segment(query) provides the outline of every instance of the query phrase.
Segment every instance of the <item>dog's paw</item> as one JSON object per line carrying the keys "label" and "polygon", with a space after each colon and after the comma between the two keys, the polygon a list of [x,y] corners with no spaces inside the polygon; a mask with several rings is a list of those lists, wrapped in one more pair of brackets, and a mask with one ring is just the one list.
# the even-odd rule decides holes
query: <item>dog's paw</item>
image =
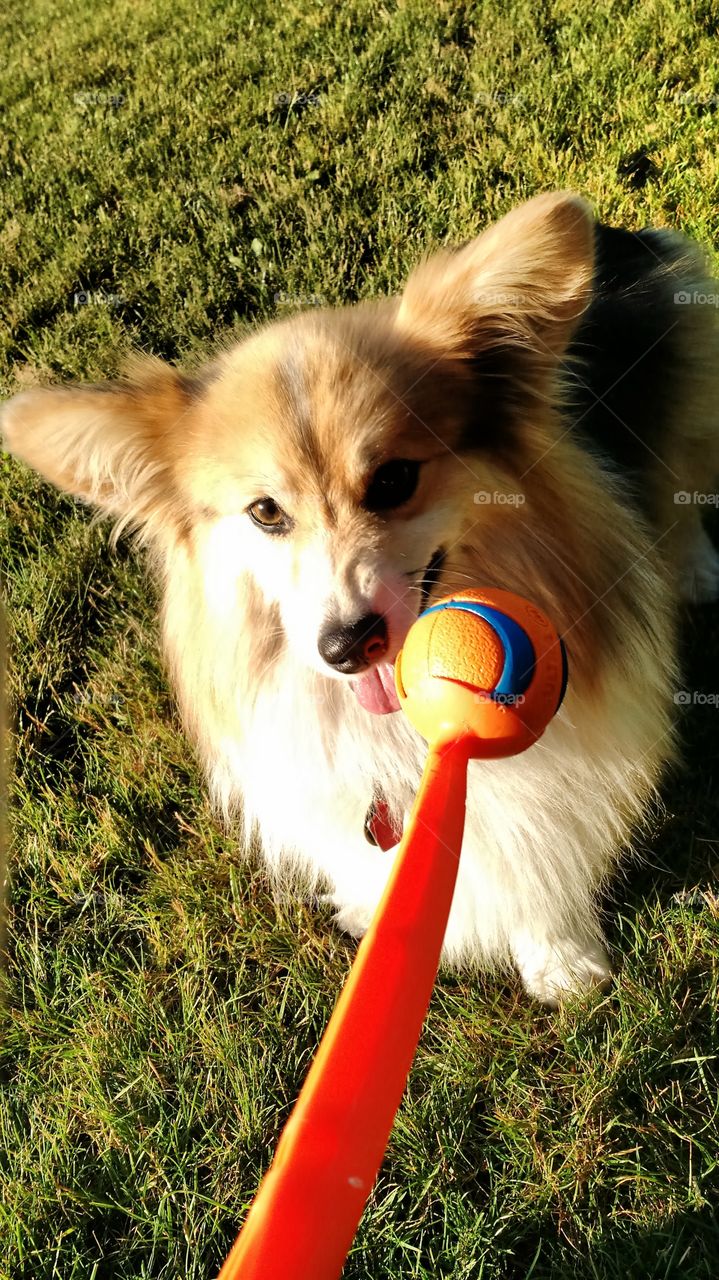
{"label": "dog's paw", "polygon": [[603,946],[595,939],[562,938],[551,942],[538,940],[527,934],[514,940],[513,955],[528,993],[549,1007],[556,1007],[564,998],[584,995],[596,988],[605,989],[611,981],[611,969],[608,956]]}
{"label": "dog's paw", "polygon": [[371,907],[351,905],[343,907],[336,911],[333,917],[333,923],[342,931],[356,938],[361,938],[366,932],[372,920],[374,912]]}
{"label": "dog's paw", "polygon": [[696,604],[713,602],[719,598],[719,554],[704,529],[700,528],[697,535],[685,554],[681,570],[680,589],[681,598],[687,602]]}

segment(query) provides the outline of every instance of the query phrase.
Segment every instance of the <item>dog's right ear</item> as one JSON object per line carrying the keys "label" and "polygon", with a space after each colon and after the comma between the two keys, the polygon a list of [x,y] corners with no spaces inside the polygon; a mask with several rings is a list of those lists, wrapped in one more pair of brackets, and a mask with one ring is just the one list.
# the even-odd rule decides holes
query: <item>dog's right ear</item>
{"label": "dog's right ear", "polygon": [[177,449],[177,440],[194,405],[190,381],[162,360],[146,357],[131,364],[126,380],[95,385],[36,388],[19,393],[0,408],[0,437],[5,448],[59,488],[117,518],[119,526],[143,527],[167,505],[175,490],[172,461]]}

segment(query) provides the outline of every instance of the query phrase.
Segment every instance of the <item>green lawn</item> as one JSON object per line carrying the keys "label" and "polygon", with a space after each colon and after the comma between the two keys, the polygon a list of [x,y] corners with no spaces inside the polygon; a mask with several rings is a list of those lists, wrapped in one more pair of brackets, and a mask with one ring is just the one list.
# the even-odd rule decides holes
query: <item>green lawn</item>
{"label": "green lawn", "polygon": [[[4,14],[0,147],[0,393],[42,380],[114,375],[131,347],[192,363],[220,340],[316,295],[334,303],[395,289],[425,247],[468,236],[537,190],[568,186],[586,193],[607,221],[678,226],[714,245],[719,204],[719,13],[710,0],[471,4],[430,1],[245,2],[16,0]],[[156,654],[153,588],[129,543],[108,551],[106,530],[6,457],[0,461],[0,563],[9,624],[13,748],[10,938],[0,1045],[0,1276],[14,1280],[208,1279],[218,1268],[272,1152],[354,952],[321,907],[276,900],[211,814]],[[719,707],[707,701],[682,713],[686,765],[666,782],[664,801],[606,909],[619,977],[610,995],[554,1015],[532,1007],[518,986],[442,975],[387,1157],[345,1273],[347,1280],[594,1277],[598,1280],[699,1280],[719,1272],[718,963]],[[705,609],[687,622],[687,690],[718,691],[719,609]]]}

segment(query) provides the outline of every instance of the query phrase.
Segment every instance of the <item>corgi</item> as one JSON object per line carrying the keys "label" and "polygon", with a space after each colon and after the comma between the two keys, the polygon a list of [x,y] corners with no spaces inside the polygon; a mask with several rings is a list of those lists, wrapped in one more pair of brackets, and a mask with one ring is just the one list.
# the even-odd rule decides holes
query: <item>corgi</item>
{"label": "corgi", "polygon": [[359,938],[367,928],[386,884],[405,819],[416,795],[427,747],[398,709],[392,664],[413,621],[434,600],[468,586],[501,587],[530,598],[548,614],[565,641],[570,673],[564,704],[540,741],[518,758],[470,762],[466,832],[442,959],[451,966],[518,969],[529,994],[548,1004],[608,984],[611,969],[598,917],[597,894],[652,805],[664,767],[675,752],[678,623],[681,599],[713,599],[719,587],[719,560],[700,520],[702,505],[719,469],[717,294],[701,250],[673,230],[626,231],[600,224],[583,198],[562,192],[538,195],[459,248],[436,251],[413,270],[399,297],[289,315],[225,347],[193,376],[152,357],[136,358],[120,382],[27,389],[6,402],[0,427],[5,447],[49,481],[115,519],[114,537],[127,528],[147,550],[161,586],[161,642],[180,710],[219,810],[248,846],[257,837],[267,869],[295,892],[328,896],[340,928]]}

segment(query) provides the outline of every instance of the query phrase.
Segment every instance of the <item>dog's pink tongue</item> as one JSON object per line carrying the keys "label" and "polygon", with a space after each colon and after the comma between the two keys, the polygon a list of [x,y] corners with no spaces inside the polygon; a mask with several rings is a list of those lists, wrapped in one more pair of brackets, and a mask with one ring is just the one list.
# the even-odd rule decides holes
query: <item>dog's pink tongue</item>
{"label": "dog's pink tongue", "polygon": [[384,714],[398,710],[400,705],[395,686],[393,664],[383,663],[371,668],[366,674],[349,682],[360,704],[367,710],[375,714]]}

